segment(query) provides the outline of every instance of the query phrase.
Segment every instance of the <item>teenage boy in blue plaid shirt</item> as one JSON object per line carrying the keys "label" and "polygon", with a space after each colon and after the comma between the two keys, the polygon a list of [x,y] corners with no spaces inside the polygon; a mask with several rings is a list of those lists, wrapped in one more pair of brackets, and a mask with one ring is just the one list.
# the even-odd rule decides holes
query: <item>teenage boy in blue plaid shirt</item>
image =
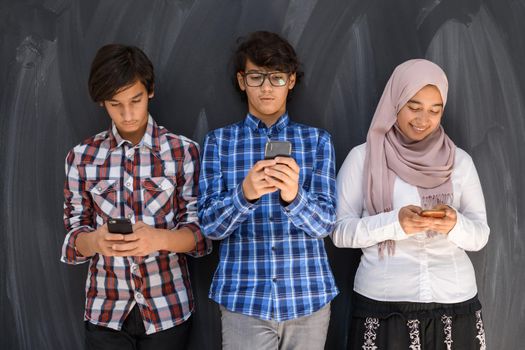
{"label": "teenage boy in blue plaid shirt", "polygon": [[[223,349],[323,349],[330,317],[330,302],[338,293],[325,251],[323,238],[331,232],[335,223],[335,185],[334,152],[329,134],[324,130],[292,122],[287,114],[286,105],[288,95],[301,78],[298,59],[292,46],[277,34],[266,32],[254,32],[239,45],[234,55],[236,83],[248,102],[248,114],[243,121],[210,132],[205,139],[199,184],[199,217],[203,234],[211,239],[222,240],[220,247],[220,260],[211,285],[210,297],[221,306]],[[291,141],[292,148],[291,157],[279,156],[273,159],[264,159],[265,144],[270,141]]]}

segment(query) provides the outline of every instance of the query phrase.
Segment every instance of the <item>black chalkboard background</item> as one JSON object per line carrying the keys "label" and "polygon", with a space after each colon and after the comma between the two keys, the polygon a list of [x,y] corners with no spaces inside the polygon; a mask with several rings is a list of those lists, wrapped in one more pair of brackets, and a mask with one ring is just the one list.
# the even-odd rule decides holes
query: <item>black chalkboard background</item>
{"label": "black chalkboard background", "polygon": [[[328,129],[334,138],[339,167],[351,147],[363,142],[377,101],[394,66],[409,58],[424,57],[439,63],[448,74],[450,85],[449,100],[443,121],[449,136],[474,157],[483,186],[492,234],[486,249],[470,255],[476,270],[480,298],[483,303],[488,349],[521,349],[525,332],[525,246],[524,231],[525,69],[525,1],[521,0],[382,0],[370,0],[162,1],[0,0],[0,8],[0,300],[0,349],[82,349],[83,340],[83,315],[86,266],[74,267],[59,263],[60,248],[65,233],[62,223],[64,157],[71,146],[109,126],[109,120],[102,109],[90,101],[87,90],[87,77],[90,63],[98,47],[111,41],[141,46],[154,63],[158,79],[150,111],[161,125],[201,142],[206,131],[243,119],[246,110],[231,84],[228,61],[237,37],[262,28],[280,33],[293,43],[304,63],[305,79],[289,106],[292,119]],[[197,304],[190,349],[220,349],[220,323],[218,307],[207,299],[207,291],[217,260],[217,254],[193,261],[191,269]],[[334,302],[326,349],[344,349],[351,307],[349,299],[360,251],[334,248],[327,238],[327,247],[341,293]]]}

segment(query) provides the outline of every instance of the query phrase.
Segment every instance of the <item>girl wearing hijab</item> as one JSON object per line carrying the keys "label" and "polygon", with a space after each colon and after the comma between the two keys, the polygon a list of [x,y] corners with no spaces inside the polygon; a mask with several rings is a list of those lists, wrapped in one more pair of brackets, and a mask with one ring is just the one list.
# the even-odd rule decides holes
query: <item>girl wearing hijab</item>
{"label": "girl wearing hijab", "polygon": [[[349,338],[349,349],[485,349],[485,336],[473,266],[465,251],[478,251],[486,245],[489,235],[483,193],[472,158],[453,143],[440,124],[447,98],[448,82],[445,74],[439,66],[427,60],[418,59],[405,62],[395,69],[386,86],[371,123],[366,143],[351,149],[337,176],[338,191],[337,226],[332,236],[335,245],[339,247],[361,248],[363,253],[355,278],[353,301],[353,315]],[[444,217],[428,217],[430,208]]]}

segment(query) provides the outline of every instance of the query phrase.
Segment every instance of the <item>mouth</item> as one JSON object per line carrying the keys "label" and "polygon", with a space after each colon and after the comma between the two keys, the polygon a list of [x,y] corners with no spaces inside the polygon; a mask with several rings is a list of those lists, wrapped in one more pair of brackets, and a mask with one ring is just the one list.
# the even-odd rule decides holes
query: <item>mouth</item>
{"label": "mouth", "polygon": [[425,127],[419,126],[415,126],[417,125],[410,124],[413,130],[419,133],[423,132],[429,127],[423,126]]}

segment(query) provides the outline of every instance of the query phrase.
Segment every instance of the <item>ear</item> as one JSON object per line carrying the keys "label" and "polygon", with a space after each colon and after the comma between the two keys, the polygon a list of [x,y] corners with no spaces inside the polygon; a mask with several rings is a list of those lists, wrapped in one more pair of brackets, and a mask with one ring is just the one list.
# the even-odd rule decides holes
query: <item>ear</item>
{"label": "ear", "polygon": [[245,91],[246,89],[246,88],[243,76],[241,76],[243,75],[239,72],[238,71],[236,75],[238,84],[241,91]]}
{"label": "ear", "polygon": [[291,90],[294,88],[296,81],[296,73],[294,73],[290,75],[288,81],[288,89]]}
{"label": "ear", "polygon": [[148,98],[150,99],[154,97],[154,85],[152,85],[151,89],[151,93],[148,94]]}

